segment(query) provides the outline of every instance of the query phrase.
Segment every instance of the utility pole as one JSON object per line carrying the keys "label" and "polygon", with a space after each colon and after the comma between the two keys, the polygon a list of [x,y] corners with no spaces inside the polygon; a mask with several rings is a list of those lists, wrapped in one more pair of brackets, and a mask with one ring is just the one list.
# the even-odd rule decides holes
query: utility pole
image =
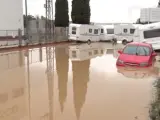
{"label": "utility pole", "polygon": [[[47,66],[47,70],[46,70],[48,81],[48,90],[49,96],[48,94],[49,98],[49,120],[53,120],[53,101],[54,91],[53,93],[54,89],[54,73],[53,75],[54,71],[54,47],[53,47],[49,46],[51,47],[46,47],[46,52]],[[46,42],[50,42],[49,43],[53,42],[53,1],[51,0],[45,0],[46,3],[45,4],[46,19],[44,20],[46,21],[45,28],[45,38]]]}
{"label": "utility pole", "polygon": [[28,4],[27,0],[25,0],[25,17],[26,21],[25,19],[26,25],[26,38],[29,39],[28,34]]}
{"label": "utility pole", "polygon": [[53,25],[54,27],[53,20],[53,1],[51,0],[46,0],[45,6],[46,18],[45,23],[46,21],[45,26],[45,36],[46,42],[52,42],[53,40],[53,27],[54,29]]}

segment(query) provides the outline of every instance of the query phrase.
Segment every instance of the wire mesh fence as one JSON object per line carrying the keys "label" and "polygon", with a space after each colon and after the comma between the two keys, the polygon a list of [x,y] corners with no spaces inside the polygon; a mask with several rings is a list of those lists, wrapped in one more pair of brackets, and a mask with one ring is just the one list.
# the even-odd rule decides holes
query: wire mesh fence
{"label": "wire mesh fence", "polygon": [[[20,29],[16,30],[0,30],[0,48],[4,48],[15,47],[22,46],[43,44],[57,42],[63,41],[67,41],[68,39],[68,29],[64,29],[63,31],[58,29],[58,31],[54,32],[54,34],[50,37],[49,38],[49,34],[46,34],[44,29],[38,30],[40,29],[31,29],[28,31],[28,35],[26,37],[25,32],[25,30],[21,30]],[[60,39],[62,40],[59,40]]]}

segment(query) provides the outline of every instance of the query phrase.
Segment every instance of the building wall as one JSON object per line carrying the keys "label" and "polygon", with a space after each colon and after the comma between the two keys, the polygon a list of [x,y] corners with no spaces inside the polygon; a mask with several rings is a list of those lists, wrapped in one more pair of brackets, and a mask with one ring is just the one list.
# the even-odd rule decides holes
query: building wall
{"label": "building wall", "polygon": [[[0,0],[0,17],[1,15],[0,24],[0,36],[10,36],[10,35],[15,36],[19,33],[17,31],[19,28],[23,30],[24,29],[23,20],[23,0]],[[6,31],[7,30],[9,31]]]}

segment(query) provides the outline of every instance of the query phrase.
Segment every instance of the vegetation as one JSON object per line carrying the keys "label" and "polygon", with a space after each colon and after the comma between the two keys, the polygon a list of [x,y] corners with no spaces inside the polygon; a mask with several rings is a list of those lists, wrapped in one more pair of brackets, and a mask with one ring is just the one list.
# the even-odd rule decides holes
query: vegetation
{"label": "vegetation", "polygon": [[73,23],[82,24],[90,24],[90,17],[91,15],[90,10],[91,12],[90,7],[90,0],[72,0],[72,10],[71,15],[72,21]]}
{"label": "vegetation", "polygon": [[68,1],[66,0],[56,0],[55,5],[55,26],[58,27],[67,27],[69,25],[69,21],[68,8]]}
{"label": "vegetation", "polygon": [[158,78],[155,85],[156,91],[156,95],[155,93],[156,98],[155,99],[151,105],[150,112],[150,119],[153,120],[160,120],[160,78]]}

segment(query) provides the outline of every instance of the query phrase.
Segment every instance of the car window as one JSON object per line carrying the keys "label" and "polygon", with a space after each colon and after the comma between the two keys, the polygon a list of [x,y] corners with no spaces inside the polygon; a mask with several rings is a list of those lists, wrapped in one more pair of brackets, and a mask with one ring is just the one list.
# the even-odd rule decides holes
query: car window
{"label": "car window", "polygon": [[145,47],[141,46],[137,48],[137,54],[141,56],[149,56],[150,55],[150,51],[149,47]]}
{"label": "car window", "polygon": [[123,51],[124,54],[128,54],[135,55],[137,50],[137,46],[133,45],[129,45],[125,47]]}
{"label": "car window", "polygon": [[124,54],[136,55],[143,56],[149,56],[151,51],[149,47],[143,46],[129,45],[125,47],[123,51]]}

